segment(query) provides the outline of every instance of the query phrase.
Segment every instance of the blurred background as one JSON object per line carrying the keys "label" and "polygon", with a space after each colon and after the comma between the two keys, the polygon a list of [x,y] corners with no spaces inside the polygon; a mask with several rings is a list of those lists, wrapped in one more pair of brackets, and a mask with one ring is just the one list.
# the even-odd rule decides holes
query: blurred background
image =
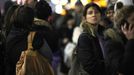
{"label": "blurred background", "polygon": [[[56,12],[58,14],[65,15],[66,14],[66,10],[74,9],[75,7],[75,3],[79,1],[84,5],[85,5],[90,2],[95,2],[100,6],[104,8],[108,6],[110,4],[116,2],[116,0],[46,0],[48,3],[49,1],[49,3],[51,6],[53,10],[53,12]],[[5,2],[9,0],[0,0],[0,5],[1,13],[5,12],[3,11],[3,7]],[[22,3],[26,0],[12,0],[10,1],[17,2],[19,4],[24,4]]]}

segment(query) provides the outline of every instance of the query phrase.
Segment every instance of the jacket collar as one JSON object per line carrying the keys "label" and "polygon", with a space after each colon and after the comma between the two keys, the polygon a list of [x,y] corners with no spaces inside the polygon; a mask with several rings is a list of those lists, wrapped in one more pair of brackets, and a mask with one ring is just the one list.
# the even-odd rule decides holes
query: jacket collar
{"label": "jacket collar", "polygon": [[93,36],[96,37],[96,33],[97,27],[92,25],[89,23],[85,21],[83,22],[82,22],[80,26],[82,27],[84,32],[87,32]]}
{"label": "jacket collar", "polygon": [[50,24],[45,20],[36,18],[34,18],[34,24],[40,26],[45,26],[51,29],[52,28]]}

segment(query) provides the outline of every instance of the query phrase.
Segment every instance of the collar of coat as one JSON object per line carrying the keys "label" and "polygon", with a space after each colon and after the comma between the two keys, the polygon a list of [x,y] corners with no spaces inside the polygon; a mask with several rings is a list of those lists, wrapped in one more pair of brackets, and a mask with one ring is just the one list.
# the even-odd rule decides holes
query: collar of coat
{"label": "collar of coat", "polygon": [[114,28],[110,28],[108,29],[104,32],[104,36],[106,39],[109,38],[112,40],[122,43],[123,43],[122,37],[119,35],[119,31],[118,33]]}
{"label": "collar of coat", "polygon": [[34,24],[40,26],[45,26],[51,29],[52,28],[50,24],[45,20],[36,18],[34,18]]}
{"label": "collar of coat", "polygon": [[96,34],[97,26],[92,25],[89,23],[85,21],[83,21],[80,25],[83,29],[83,31],[85,31],[92,35],[92,36],[96,37]]}

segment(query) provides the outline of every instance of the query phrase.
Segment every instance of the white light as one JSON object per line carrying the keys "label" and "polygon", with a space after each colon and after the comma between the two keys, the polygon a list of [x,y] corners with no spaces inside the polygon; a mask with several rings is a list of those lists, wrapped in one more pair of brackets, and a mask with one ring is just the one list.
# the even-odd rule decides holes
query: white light
{"label": "white light", "polygon": [[10,1],[15,2],[17,0],[12,0]]}
{"label": "white light", "polygon": [[81,0],[81,1],[84,6],[89,3],[88,2],[87,0],[86,0]]}
{"label": "white light", "polygon": [[60,3],[60,0],[51,0],[52,3],[56,5]]}
{"label": "white light", "polygon": [[68,0],[62,0],[60,1],[62,5],[66,5],[68,2]]}
{"label": "white light", "polygon": [[17,0],[17,4],[21,4],[22,0]]}
{"label": "white light", "polygon": [[55,10],[55,11],[57,14],[61,14],[62,12],[62,8],[63,10],[62,5],[56,5]]}
{"label": "white light", "polygon": [[21,5],[25,5],[24,4],[26,0],[17,0],[17,4]]}

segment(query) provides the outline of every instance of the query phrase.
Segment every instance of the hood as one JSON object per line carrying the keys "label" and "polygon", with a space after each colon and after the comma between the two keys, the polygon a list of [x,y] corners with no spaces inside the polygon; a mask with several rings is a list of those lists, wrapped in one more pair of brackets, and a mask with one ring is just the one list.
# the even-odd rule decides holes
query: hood
{"label": "hood", "polygon": [[111,28],[107,29],[104,33],[104,37],[106,38],[109,38],[115,41],[123,43],[122,37],[120,35],[115,29]]}
{"label": "hood", "polygon": [[93,36],[96,37],[96,31],[97,27],[92,25],[89,23],[85,21],[83,21],[82,23],[81,21],[80,28],[81,26],[84,32],[87,32]]}

